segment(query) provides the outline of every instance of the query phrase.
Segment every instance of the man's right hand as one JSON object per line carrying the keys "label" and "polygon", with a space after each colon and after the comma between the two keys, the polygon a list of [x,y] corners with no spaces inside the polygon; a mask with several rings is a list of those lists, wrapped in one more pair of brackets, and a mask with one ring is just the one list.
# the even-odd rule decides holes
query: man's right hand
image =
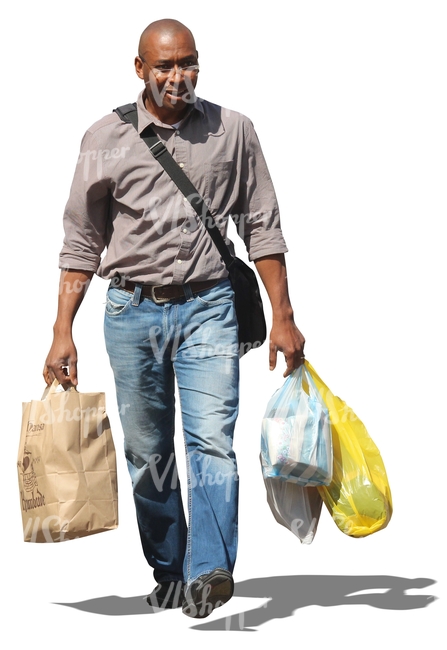
{"label": "man's right hand", "polygon": [[78,384],[77,371],[77,351],[72,338],[72,326],[74,318],[87,290],[93,274],[91,271],[73,270],[63,270],[61,274],[59,291],[58,312],[54,329],[54,336],[52,346],[45,362],[43,373],[46,384],[51,385],[55,378],[64,386]]}
{"label": "man's right hand", "polygon": [[65,386],[70,384],[76,386],[78,382],[77,377],[77,351],[71,336],[62,337],[55,335],[52,346],[45,362],[43,373],[44,378],[47,385],[51,385],[56,377],[59,383]]}

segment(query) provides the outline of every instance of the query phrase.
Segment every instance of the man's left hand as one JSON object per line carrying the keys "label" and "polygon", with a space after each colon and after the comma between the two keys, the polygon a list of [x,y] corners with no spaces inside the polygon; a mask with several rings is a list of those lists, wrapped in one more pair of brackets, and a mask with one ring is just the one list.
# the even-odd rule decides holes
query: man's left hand
{"label": "man's left hand", "polygon": [[283,376],[286,377],[291,374],[293,370],[299,367],[304,361],[304,350],[305,340],[302,334],[295,324],[293,318],[285,320],[277,321],[274,320],[270,335],[269,346],[269,364],[270,370],[274,370],[277,362],[277,351],[283,352],[287,366]]}
{"label": "man's left hand", "polygon": [[304,349],[305,339],[294,323],[293,311],[289,297],[285,259],[283,254],[274,254],[260,258],[255,261],[256,267],[269,296],[272,308],[273,320],[269,345],[269,364],[271,371],[276,367],[277,351],[283,351],[287,366],[284,377],[290,375],[292,371],[300,366],[304,360]]}

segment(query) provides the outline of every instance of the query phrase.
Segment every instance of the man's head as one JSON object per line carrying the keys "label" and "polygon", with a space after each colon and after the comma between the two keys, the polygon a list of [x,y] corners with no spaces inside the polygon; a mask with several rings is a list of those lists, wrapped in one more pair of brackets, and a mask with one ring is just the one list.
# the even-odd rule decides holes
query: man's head
{"label": "man's head", "polygon": [[147,109],[164,123],[173,124],[181,120],[187,112],[188,107],[195,99],[194,89],[196,85],[198,76],[198,56],[193,35],[189,29],[180,22],[170,19],[164,19],[152,23],[144,30],[140,38],[138,55],[135,59],[136,74],[145,81],[145,104]]}

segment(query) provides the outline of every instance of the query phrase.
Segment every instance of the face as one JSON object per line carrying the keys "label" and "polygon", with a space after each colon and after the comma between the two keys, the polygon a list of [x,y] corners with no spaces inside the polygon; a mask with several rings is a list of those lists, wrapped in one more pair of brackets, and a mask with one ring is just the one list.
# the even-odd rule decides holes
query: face
{"label": "face", "polygon": [[[135,66],[137,74],[145,83],[145,103],[148,110],[166,124],[173,124],[179,121],[186,114],[188,107],[195,99],[194,89],[196,85],[198,76],[197,71],[183,71],[179,68],[196,65],[198,61],[198,56],[193,39],[188,31],[180,31],[173,34],[152,34],[142,45],[140,55],[135,60]],[[160,69],[169,69],[170,72],[159,72]]]}

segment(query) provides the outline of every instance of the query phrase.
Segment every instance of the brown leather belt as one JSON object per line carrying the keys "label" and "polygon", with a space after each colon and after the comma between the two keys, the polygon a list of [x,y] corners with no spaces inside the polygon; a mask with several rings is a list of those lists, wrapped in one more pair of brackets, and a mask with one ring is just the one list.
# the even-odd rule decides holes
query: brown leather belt
{"label": "brown leather belt", "polygon": [[[184,298],[186,295],[184,288],[188,285],[147,285],[121,279],[117,287],[133,293],[137,285],[141,286],[141,295],[152,300],[157,304],[161,304],[175,299]],[[218,279],[198,282],[190,282],[188,284],[193,294],[209,289],[218,284]]]}

